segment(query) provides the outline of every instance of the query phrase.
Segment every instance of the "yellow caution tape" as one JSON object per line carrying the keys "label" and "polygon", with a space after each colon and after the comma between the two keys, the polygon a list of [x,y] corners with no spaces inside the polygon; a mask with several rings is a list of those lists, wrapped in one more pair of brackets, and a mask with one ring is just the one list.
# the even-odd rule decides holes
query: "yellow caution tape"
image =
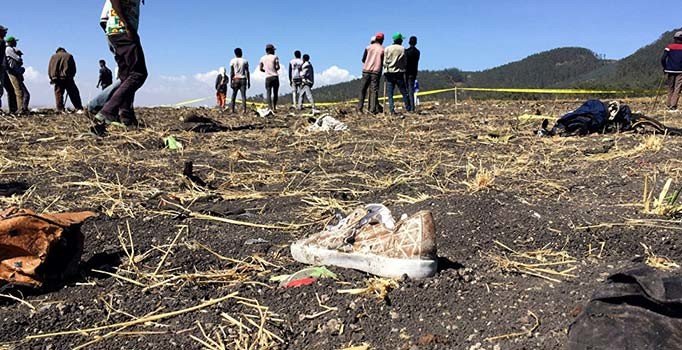
{"label": "yellow caution tape", "polygon": [[[520,88],[484,88],[462,87],[451,88],[417,92],[415,96],[427,96],[451,92],[467,91],[472,92],[491,92],[506,93],[529,94],[555,94],[578,95],[603,95],[626,94],[633,94],[656,93],[655,91],[644,90],[640,91],[628,90],[597,90],[575,89],[542,89]],[[332,102],[316,103],[316,106],[325,107],[331,107],[344,104],[358,103],[360,99],[354,99],[340,102]],[[174,106],[183,106],[200,102],[207,100],[209,98],[202,98],[183,102],[177,104]],[[249,105],[253,105],[260,108],[267,105],[263,103],[248,102]],[[388,98],[382,97],[378,100],[383,101]],[[394,96],[396,98],[403,96],[399,94]]]}

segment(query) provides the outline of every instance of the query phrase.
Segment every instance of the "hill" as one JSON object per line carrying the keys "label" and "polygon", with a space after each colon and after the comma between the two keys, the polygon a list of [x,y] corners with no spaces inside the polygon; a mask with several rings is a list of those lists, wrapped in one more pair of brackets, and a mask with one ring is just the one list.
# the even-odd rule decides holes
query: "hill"
{"label": "hill", "polygon": [[[551,88],[598,88],[621,89],[653,89],[659,86],[661,77],[660,56],[665,46],[670,43],[676,30],[672,30],[661,35],[658,40],[640,49],[628,57],[616,61],[603,59],[587,48],[569,47],[559,48],[532,55],[524,59],[487,70],[475,72],[464,72],[455,68],[436,71],[420,71],[420,84],[423,90],[431,90],[452,87],[458,84],[475,87]],[[361,80],[354,80],[349,82],[317,88],[314,92],[317,101],[339,101],[357,98]]]}

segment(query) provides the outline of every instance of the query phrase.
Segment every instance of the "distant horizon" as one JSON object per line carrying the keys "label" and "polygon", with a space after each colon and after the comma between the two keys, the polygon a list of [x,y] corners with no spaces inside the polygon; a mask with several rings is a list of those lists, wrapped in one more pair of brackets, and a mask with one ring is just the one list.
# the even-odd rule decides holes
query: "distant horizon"
{"label": "distant horizon", "polygon": [[[350,0],[344,3],[345,11],[336,16],[337,5],[325,3],[293,9],[290,3],[272,3],[265,9],[256,4],[246,4],[242,9],[244,16],[235,15],[223,1],[207,0],[199,2],[147,0],[142,9],[141,35],[151,76],[138,95],[137,105],[169,105],[188,100],[208,97],[207,105],[212,105],[213,83],[219,67],[228,65],[234,47],[243,47],[254,77],[249,96],[263,93],[264,77],[256,69],[266,43],[275,43],[283,66],[282,95],[289,92],[286,70],[292,51],[298,49],[310,54],[317,73],[317,87],[349,81],[361,76],[361,54],[373,33],[383,30],[389,37],[395,31],[419,37],[422,54],[421,69],[434,71],[454,68],[469,72],[486,70],[517,61],[534,54],[562,47],[582,47],[610,60],[619,60],[658,39],[662,33],[681,26],[662,9],[670,3],[661,1],[639,1],[624,3],[604,0],[592,1],[580,0],[570,3],[548,3],[537,0],[518,2],[495,1],[461,4],[443,0],[416,3],[408,0],[366,2]],[[26,0],[14,6],[11,18],[4,14],[0,24],[10,28],[8,35],[19,37],[19,47],[25,52],[27,85],[32,95],[32,108],[54,106],[52,89],[47,80],[47,63],[57,46],[63,46],[75,56],[79,71],[76,79],[85,101],[97,94],[97,61],[104,58],[113,71],[115,63],[97,23],[103,1],[84,3],[78,0]],[[587,8],[604,10],[582,11]],[[406,19],[397,23],[396,18]],[[638,23],[636,27],[626,23]]]}

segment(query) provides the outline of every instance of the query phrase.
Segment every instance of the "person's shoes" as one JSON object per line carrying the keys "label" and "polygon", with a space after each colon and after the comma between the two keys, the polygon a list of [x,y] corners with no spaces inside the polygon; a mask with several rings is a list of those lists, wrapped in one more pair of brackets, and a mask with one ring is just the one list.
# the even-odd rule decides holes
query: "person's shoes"
{"label": "person's shoes", "polygon": [[115,122],[118,122],[115,119],[105,115],[100,112],[101,113],[97,113],[94,118],[97,123],[109,125]]}
{"label": "person's shoes", "polygon": [[299,240],[291,245],[292,257],[297,261],[305,264],[335,266],[359,270],[378,276],[390,278],[399,278],[406,275],[414,280],[434,276],[437,272],[438,265],[435,228],[431,212],[423,211],[396,223],[389,210],[383,205],[373,204],[356,210],[338,224],[308,238]]}
{"label": "person's shoes", "polygon": [[101,123],[98,123],[89,128],[90,134],[97,137],[103,137],[108,135],[107,129],[105,124]]}
{"label": "person's shoes", "polygon": [[78,109],[80,110],[76,110],[75,114],[80,115],[86,114],[85,113],[84,109]]}

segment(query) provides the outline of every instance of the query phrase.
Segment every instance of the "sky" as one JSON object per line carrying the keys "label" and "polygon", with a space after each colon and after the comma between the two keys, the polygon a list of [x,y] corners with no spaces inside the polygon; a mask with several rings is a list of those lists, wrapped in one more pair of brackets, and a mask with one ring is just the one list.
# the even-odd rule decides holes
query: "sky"
{"label": "sky", "polygon": [[[399,0],[291,1],[147,0],[142,9],[140,31],[150,73],[148,81],[138,94],[137,103],[141,105],[166,105],[214,95],[213,84],[219,67],[228,66],[234,47],[242,47],[254,73],[250,95],[264,93],[264,77],[255,69],[267,43],[275,44],[284,68],[296,49],[309,54],[316,70],[318,86],[346,81],[361,76],[361,55],[372,34],[383,31],[389,36],[398,31],[407,36],[417,35],[422,56],[421,68],[433,70],[455,67],[464,70],[483,70],[521,59],[535,53],[559,47],[572,46],[586,47],[611,59],[623,58],[656,39],[664,32],[682,26],[677,16],[670,16],[671,2],[659,0],[633,0],[627,1],[587,0],[560,1],[550,0],[504,0],[472,1],[450,0]],[[99,59],[106,59],[110,67],[115,65],[98,22],[104,0],[22,0],[13,2],[10,12],[5,5],[0,15],[0,24],[9,28],[9,34],[19,38],[19,47],[25,53],[26,81],[32,96],[32,106],[52,106],[54,97],[47,78],[47,63],[57,47],[64,47],[75,56],[78,67],[77,82],[85,101],[95,95]],[[290,91],[284,79],[282,93]]]}

